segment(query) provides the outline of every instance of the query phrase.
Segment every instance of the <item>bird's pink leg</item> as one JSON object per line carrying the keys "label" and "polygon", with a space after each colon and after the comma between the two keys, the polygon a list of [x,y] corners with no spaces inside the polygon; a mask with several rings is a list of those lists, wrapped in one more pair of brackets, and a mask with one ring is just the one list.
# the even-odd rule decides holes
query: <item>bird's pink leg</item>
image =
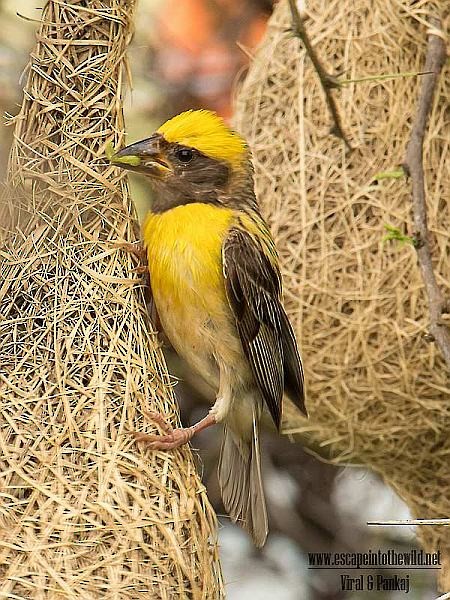
{"label": "bird's pink leg", "polygon": [[158,424],[165,435],[149,434],[138,432],[131,432],[135,440],[143,443],[153,450],[171,450],[179,447],[189,442],[195,434],[216,423],[214,415],[210,413],[198,422],[190,427],[173,429],[171,425],[167,422],[161,414],[154,412],[146,412],[147,417]]}

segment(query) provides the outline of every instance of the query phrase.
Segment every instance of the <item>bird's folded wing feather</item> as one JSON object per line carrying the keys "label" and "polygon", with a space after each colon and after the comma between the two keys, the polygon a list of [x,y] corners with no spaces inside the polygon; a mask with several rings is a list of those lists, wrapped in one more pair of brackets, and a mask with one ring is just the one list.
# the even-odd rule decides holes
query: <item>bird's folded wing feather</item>
{"label": "bird's folded wing feather", "polygon": [[223,266],[227,298],[236,320],[237,329],[246,355],[248,359],[257,385],[276,425],[279,429],[281,419],[283,391],[285,390],[291,399],[305,414],[303,383],[303,369],[294,334],[281,302],[281,276],[275,263],[268,258],[268,253],[255,237],[243,229],[236,226],[231,229],[223,245]]}

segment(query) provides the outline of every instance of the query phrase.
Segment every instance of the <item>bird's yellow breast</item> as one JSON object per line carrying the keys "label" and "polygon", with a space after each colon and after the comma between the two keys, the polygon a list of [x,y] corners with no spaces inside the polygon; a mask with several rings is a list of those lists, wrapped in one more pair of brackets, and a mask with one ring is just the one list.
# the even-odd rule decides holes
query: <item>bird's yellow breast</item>
{"label": "bird's yellow breast", "polygon": [[[179,206],[161,213],[149,213],[144,226],[144,241],[147,249],[149,269],[152,289],[158,311],[171,312],[173,318],[186,318],[186,312],[196,307],[212,316],[218,315],[225,309],[226,301],[222,268],[222,245],[233,220],[233,210],[202,203],[192,203]],[[166,315],[160,314],[163,321]]]}

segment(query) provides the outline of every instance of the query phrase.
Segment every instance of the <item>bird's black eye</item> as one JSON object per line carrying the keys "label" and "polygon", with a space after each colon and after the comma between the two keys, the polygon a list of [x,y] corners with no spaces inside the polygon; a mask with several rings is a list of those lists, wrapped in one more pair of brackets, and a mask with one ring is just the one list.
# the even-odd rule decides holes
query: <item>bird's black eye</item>
{"label": "bird's black eye", "polygon": [[177,159],[181,162],[186,163],[190,162],[193,158],[194,157],[194,153],[191,149],[187,148],[182,148],[178,150],[177,149],[176,155]]}

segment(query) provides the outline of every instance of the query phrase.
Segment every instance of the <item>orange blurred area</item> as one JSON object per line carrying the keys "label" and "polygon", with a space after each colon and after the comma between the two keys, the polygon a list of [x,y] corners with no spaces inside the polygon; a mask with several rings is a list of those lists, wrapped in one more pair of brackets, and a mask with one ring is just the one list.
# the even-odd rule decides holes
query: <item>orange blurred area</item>
{"label": "orange blurred area", "polygon": [[212,38],[214,38],[215,16],[209,8],[204,0],[171,0],[165,4],[160,15],[161,33],[161,39],[170,45],[194,55],[200,54],[205,47],[209,44]]}
{"label": "orange blurred area", "polygon": [[162,4],[157,14],[157,25],[155,37],[155,67],[157,74],[167,84],[173,102],[172,111],[177,112],[187,108],[196,108],[206,106],[218,112],[225,117],[230,117],[232,111],[231,92],[234,80],[241,69],[248,64],[248,56],[245,49],[251,52],[259,42],[263,36],[272,5],[271,1],[209,0],[170,0]]}

